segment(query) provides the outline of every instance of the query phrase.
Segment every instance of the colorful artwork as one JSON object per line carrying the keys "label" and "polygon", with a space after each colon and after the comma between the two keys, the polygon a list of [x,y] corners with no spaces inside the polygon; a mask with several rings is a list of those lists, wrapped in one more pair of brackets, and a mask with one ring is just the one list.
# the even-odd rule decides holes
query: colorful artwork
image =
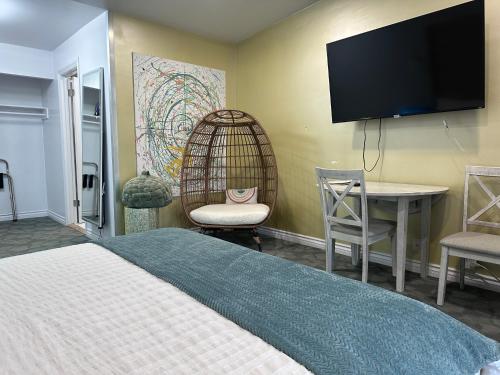
{"label": "colorful artwork", "polygon": [[133,62],[137,169],[138,175],[144,170],[149,170],[151,174],[164,178],[171,187],[174,197],[179,195],[179,181],[184,147],[196,123],[208,113],[225,107],[225,72],[223,71],[157,57],[146,56],[133,53]]}

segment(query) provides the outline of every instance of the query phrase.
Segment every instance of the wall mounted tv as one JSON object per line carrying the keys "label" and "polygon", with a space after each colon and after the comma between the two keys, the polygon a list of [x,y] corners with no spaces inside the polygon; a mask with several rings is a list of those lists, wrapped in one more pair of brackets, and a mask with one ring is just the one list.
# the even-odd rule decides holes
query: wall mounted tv
{"label": "wall mounted tv", "polygon": [[484,0],[476,0],[327,44],[327,49],[332,117],[333,123],[379,118],[404,116],[429,113],[481,108],[485,107],[485,45]]}

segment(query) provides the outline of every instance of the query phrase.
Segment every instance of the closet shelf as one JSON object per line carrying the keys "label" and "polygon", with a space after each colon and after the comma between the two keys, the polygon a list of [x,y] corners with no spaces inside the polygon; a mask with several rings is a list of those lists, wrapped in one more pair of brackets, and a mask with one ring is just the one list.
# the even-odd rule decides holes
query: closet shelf
{"label": "closet shelf", "polygon": [[11,116],[26,116],[30,117],[44,119],[42,120],[48,119],[48,108],[44,107],[21,106],[11,105],[6,105],[0,104],[0,115]]}
{"label": "closet shelf", "polygon": [[87,114],[83,114],[82,119],[83,122],[88,123],[100,125],[100,116],[91,115]]}

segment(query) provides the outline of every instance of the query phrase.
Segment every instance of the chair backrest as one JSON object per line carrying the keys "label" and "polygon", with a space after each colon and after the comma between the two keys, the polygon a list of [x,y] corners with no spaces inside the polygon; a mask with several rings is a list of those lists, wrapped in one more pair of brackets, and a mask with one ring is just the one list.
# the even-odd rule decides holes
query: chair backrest
{"label": "chair backrest", "polygon": [[[367,234],[368,224],[367,202],[365,186],[364,174],[362,170],[335,170],[325,169],[317,167],[316,170],[317,179],[320,192],[325,229],[332,225],[339,224],[361,227],[364,238]],[[346,199],[352,189],[359,184],[360,212],[356,212],[357,208],[350,204]],[[336,216],[338,208],[344,208],[351,217],[340,217]]]}
{"label": "chair backrest", "polygon": [[[480,177],[493,177],[500,178],[500,167],[467,166],[466,167],[464,193],[463,231],[467,231],[468,225],[475,225],[496,228],[500,228],[500,223],[486,220],[480,220],[480,217],[484,215],[488,211],[495,207],[500,209],[500,195],[495,195]],[[490,200],[488,204],[469,216],[469,186],[472,178],[475,181]]]}

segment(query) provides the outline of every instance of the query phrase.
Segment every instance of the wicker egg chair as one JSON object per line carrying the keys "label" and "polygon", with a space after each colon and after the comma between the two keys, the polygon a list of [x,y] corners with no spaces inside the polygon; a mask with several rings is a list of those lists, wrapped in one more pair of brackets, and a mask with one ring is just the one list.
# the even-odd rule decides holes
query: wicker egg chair
{"label": "wicker egg chair", "polygon": [[[219,110],[209,114],[199,121],[187,142],[184,152],[180,183],[180,192],[183,208],[190,222],[206,231],[220,229],[250,229],[254,238],[261,252],[260,240],[256,228],[264,223],[272,213],[276,201],[278,178],[276,161],[269,138],[257,120],[247,113],[236,110]],[[231,189],[248,189],[257,187],[257,204],[226,204],[226,190]]]}

